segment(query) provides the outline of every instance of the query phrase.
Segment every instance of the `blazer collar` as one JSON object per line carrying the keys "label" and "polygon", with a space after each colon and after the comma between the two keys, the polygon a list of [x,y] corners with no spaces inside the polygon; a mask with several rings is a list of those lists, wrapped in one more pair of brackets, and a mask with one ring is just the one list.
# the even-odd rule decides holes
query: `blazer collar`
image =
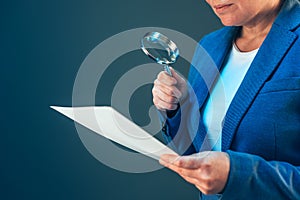
{"label": "blazer collar", "polygon": [[242,119],[245,115],[258,93],[265,83],[271,76],[274,70],[279,66],[280,62],[298,36],[291,31],[299,26],[300,12],[299,2],[295,0],[286,0],[283,5],[281,10],[268,35],[259,50],[249,69],[228,110],[225,117],[222,135],[222,150],[225,151],[229,149],[234,135]]}

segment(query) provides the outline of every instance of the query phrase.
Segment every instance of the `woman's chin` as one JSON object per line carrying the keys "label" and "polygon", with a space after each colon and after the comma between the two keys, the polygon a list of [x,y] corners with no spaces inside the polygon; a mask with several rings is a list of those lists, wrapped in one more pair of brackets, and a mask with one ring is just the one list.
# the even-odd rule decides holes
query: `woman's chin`
{"label": "woman's chin", "polygon": [[236,16],[230,15],[218,15],[218,17],[224,26],[239,26],[241,24],[241,20],[239,20]]}
{"label": "woman's chin", "polygon": [[238,23],[232,20],[225,19],[221,19],[222,24],[225,26],[239,26]]}

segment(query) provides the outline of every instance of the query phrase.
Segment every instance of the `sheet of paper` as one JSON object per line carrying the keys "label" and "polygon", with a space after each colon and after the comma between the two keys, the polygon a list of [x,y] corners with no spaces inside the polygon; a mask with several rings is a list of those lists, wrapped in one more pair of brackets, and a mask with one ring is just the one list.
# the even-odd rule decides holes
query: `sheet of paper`
{"label": "sheet of paper", "polygon": [[107,106],[89,107],[67,107],[49,106],[53,109],[57,111],[80,124],[101,135],[115,142],[138,152],[155,159],[159,161],[159,157],[163,154],[176,154],[176,153],[137,125],[128,119],[111,107]]}

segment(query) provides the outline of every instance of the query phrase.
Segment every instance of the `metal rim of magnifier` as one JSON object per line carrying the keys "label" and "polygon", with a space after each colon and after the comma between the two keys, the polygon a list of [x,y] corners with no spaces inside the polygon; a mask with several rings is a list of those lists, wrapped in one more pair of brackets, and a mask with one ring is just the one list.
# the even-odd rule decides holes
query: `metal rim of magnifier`
{"label": "metal rim of magnifier", "polygon": [[149,38],[154,39],[160,42],[160,44],[166,44],[167,46],[171,51],[172,55],[174,55],[174,61],[165,60],[163,64],[169,65],[175,62],[179,54],[179,51],[175,43],[168,38],[164,35],[158,32],[149,32],[145,34],[141,41],[141,49],[142,49],[144,53],[157,62],[158,62],[157,58],[150,53],[146,48],[144,44],[144,39],[148,39]]}

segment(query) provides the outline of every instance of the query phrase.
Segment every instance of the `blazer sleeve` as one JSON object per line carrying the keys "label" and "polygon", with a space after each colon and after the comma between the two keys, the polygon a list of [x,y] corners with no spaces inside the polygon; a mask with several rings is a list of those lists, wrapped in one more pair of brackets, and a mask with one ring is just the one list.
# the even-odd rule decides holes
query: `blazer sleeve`
{"label": "blazer sleeve", "polygon": [[224,189],[222,197],[225,199],[257,199],[258,196],[261,199],[300,199],[300,166],[294,166],[290,164],[285,162],[273,161],[267,161],[258,156],[244,153],[236,152],[229,150],[227,152],[230,157],[230,173],[228,179],[227,184]]}
{"label": "blazer sleeve", "polygon": [[193,145],[193,139],[197,133],[197,127],[194,122],[199,121],[200,115],[199,110],[198,112],[197,104],[195,104],[195,97],[191,91],[192,90],[190,87],[187,98],[181,103],[176,111],[164,113],[163,112],[159,112],[160,117],[162,122],[162,131],[164,139],[167,141],[169,147],[171,148],[180,155],[189,155],[195,153],[196,151]]}

